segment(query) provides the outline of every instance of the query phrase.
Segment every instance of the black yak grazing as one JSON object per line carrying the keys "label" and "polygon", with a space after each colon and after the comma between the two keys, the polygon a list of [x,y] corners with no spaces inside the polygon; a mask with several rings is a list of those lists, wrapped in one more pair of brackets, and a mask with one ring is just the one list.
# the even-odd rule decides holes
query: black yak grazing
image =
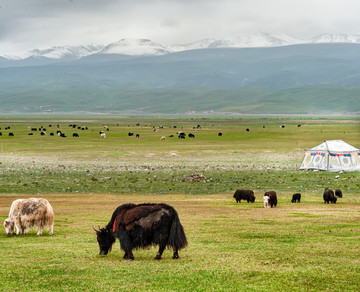
{"label": "black yak grazing", "polygon": [[125,251],[124,259],[134,260],[133,249],[146,247],[152,245],[159,245],[159,249],[155,259],[161,259],[162,253],[166,247],[173,249],[173,259],[179,259],[178,250],[187,247],[187,241],[183,227],[180,222],[177,212],[173,207],[163,203],[159,204],[140,204],[138,205],[129,203],[120,206],[114,211],[110,221],[105,227],[98,230],[94,229],[96,232],[101,255],[105,255],[110,251],[116,237],[119,239],[121,249]]}
{"label": "black yak grazing", "polygon": [[343,197],[342,191],[340,189],[336,189],[335,192],[335,196],[341,198]]}
{"label": "black yak grazing", "polygon": [[335,204],[337,200],[337,199],[334,194],[333,190],[329,189],[330,188],[325,188],[323,195],[324,203],[328,203],[330,202]]}
{"label": "black yak grazing", "polygon": [[296,193],[294,194],[293,194],[291,202],[294,203],[298,202],[299,204],[301,199],[301,195],[300,193]]}
{"label": "black yak grazing", "polygon": [[233,196],[233,198],[235,198],[237,203],[240,202],[242,201],[240,200],[247,200],[248,204],[250,202],[254,203],[255,202],[255,198],[254,193],[252,190],[243,190],[237,189],[239,190],[236,190]]}
{"label": "black yak grazing", "polygon": [[268,196],[269,198],[269,203],[271,208],[277,206],[277,195],[275,191],[267,191],[269,192],[265,192],[264,196]]}

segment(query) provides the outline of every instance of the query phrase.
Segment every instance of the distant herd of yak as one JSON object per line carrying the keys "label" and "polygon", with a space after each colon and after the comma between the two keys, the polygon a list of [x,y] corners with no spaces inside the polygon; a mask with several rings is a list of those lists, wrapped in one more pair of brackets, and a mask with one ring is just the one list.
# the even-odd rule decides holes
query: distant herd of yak
{"label": "distant herd of yak", "polygon": [[[47,129],[42,126],[38,128],[34,127],[28,127],[29,132],[28,135],[32,136],[35,132],[39,131],[41,136],[47,136]],[[178,131],[176,134],[179,139],[185,139],[186,135],[190,138],[195,138],[194,134],[190,133],[187,135],[182,131]],[[59,130],[55,132],[50,132],[49,135],[52,136],[67,137],[65,133]],[[84,130],[88,130],[88,127],[84,126],[80,126],[75,124],[70,124],[69,127],[73,129]],[[106,138],[105,131],[99,131],[100,137],[102,138]],[[8,132],[8,137],[15,137],[14,132]],[[78,133],[74,132],[71,137],[80,137]],[[11,126],[5,126],[4,131],[11,130]],[[201,125],[193,126],[193,129],[201,129]],[[128,132],[128,136],[134,136],[134,132]],[[109,128],[103,124],[104,130],[109,131]],[[219,137],[223,136],[223,132],[217,132]],[[164,140],[167,138],[163,135],[159,140]],[[61,126],[57,123],[56,127],[58,130]],[[50,124],[47,126],[50,128],[55,128]],[[246,128],[246,132],[250,132],[250,128]],[[135,137],[140,138],[140,134],[136,134]],[[154,132],[158,132],[158,128],[157,130],[154,126]],[[280,128],[285,128],[285,125],[281,125]],[[159,126],[159,129],[165,128],[163,126]],[[3,134],[0,130],[0,134],[1,137]],[[176,129],[177,126],[170,127]],[[174,137],[174,135],[170,135],[169,137]],[[136,126],[140,126],[140,124],[136,124]],[[297,127],[301,127],[300,123]],[[261,126],[264,128],[266,126]],[[0,126],[1,131],[2,128]]]}
{"label": "distant herd of yak", "polygon": [[[236,190],[233,196],[238,204],[242,200],[246,200],[249,204],[249,202],[254,203],[255,201],[255,196],[253,190],[242,190],[238,189],[240,190]],[[324,203],[336,203],[338,198],[342,198],[343,196],[342,192],[339,188],[334,191],[326,187],[323,194]],[[263,199],[265,208],[271,208],[277,206],[277,195],[275,191],[269,191],[264,193]],[[300,193],[293,194],[291,202],[294,203],[300,203],[301,197]]]}

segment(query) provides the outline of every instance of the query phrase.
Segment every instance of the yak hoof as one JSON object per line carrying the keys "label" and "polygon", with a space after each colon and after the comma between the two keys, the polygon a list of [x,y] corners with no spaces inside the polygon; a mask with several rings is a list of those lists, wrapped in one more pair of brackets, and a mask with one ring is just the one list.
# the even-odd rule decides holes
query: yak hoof
{"label": "yak hoof", "polygon": [[179,255],[175,255],[174,254],[173,259],[179,259]]}
{"label": "yak hoof", "polygon": [[153,259],[157,260],[161,260],[161,256],[157,256]]}

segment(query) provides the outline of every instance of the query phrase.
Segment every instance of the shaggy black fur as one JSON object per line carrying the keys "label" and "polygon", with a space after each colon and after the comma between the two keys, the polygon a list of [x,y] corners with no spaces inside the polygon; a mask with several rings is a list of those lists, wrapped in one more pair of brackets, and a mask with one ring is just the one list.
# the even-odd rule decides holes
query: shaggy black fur
{"label": "shaggy black fur", "polygon": [[182,226],[177,213],[174,208],[166,204],[142,204],[138,205],[132,204],[125,204],[118,207],[113,213],[111,219],[107,225],[99,230],[95,230],[96,232],[100,250],[100,254],[106,255],[111,249],[116,237],[119,239],[121,249],[125,250],[124,258],[132,260],[134,257],[132,251],[133,249],[142,248],[152,245],[159,245],[159,251],[154,259],[161,259],[162,253],[166,247],[173,249],[173,259],[179,258],[178,250],[187,246],[187,240]]}
{"label": "shaggy black fur", "polygon": [[294,194],[293,194],[291,202],[294,203],[298,202],[299,204],[301,199],[301,195],[300,193],[296,193]]}
{"label": "shaggy black fur", "polygon": [[247,200],[248,204],[250,202],[254,203],[255,202],[255,198],[254,193],[252,190],[242,190],[238,189],[240,190],[236,190],[233,196],[233,198],[235,198],[237,203],[241,202],[241,200]]}
{"label": "shaggy black fur", "polygon": [[335,196],[341,198],[343,197],[342,191],[340,189],[336,189],[335,192]]}
{"label": "shaggy black fur", "polygon": [[335,204],[337,200],[337,199],[334,194],[333,190],[326,188],[325,189],[323,195],[324,203],[328,203],[330,202]]}

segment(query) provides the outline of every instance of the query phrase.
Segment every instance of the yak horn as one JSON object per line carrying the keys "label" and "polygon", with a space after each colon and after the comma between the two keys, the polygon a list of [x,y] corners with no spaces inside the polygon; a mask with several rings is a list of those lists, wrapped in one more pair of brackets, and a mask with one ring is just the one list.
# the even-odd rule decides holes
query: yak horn
{"label": "yak horn", "polygon": [[98,232],[100,231],[100,227],[99,225],[99,230],[96,230],[94,226],[92,226],[95,231]]}

